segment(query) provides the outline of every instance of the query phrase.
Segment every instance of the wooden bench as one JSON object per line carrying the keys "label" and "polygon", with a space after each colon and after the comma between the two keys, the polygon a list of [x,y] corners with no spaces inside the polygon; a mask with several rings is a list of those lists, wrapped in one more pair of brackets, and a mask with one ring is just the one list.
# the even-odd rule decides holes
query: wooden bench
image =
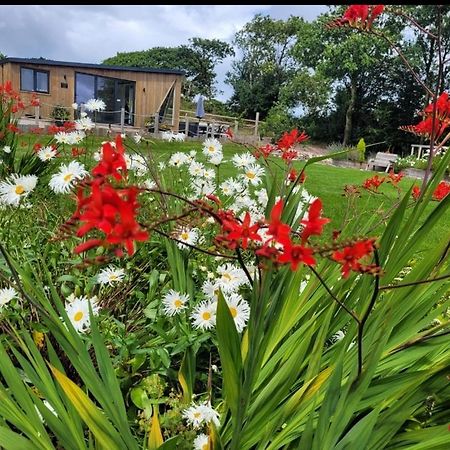
{"label": "wooden bench", "polygon": [[369,159],[368,164],[367,162],[366,170],[369,170],[371,166],[372,167],[374,168],[371,170],[375,170],[375,167],[384,167],[386,173],[388,172],[390,168],[392,168],[393,164],[396,160],[398,156],[398,155],[390,153],[388,153],[378,152],[374,158]]}

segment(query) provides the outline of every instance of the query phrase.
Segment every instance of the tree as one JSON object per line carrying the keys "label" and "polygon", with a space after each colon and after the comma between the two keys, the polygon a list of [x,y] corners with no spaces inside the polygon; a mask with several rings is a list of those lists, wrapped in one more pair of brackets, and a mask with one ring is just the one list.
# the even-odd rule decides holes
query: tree
{"label": "tree", "polygon": [[176,47],[156,47],[141,51],[129,52],[118,52],[116,56],[104,60],[102,64],[123,66],[138,67],[176,69],[185,71],[186,79],[183,88],[183,93],[187,98],[191,99],[198,94],[202,94],[210,98],[216,94],[215,82],[216,74],[214,70],[217,64],[227,57],[234,54],[232,47],[228,44],[217,39],[190,38],[188,45],[183,45]]}
{"label": "tree", "polygon": [[236,111],[249,118],[253,118],[256,112],[260,112],[260,117],[264,119],[271,107],[277,102],[281,88],[291,75],[294,68],[294,62],[291,57],[290,50],[294,42],[297,31],[303,19],[291,16],[288,20],[275,20],[270,17],[258,14],[237,33],[233,42],[242,56],[239,60],[233,62],[232,70],[228,72],[226,82],[232,86],[234,91],[230,101],[230,106]]}

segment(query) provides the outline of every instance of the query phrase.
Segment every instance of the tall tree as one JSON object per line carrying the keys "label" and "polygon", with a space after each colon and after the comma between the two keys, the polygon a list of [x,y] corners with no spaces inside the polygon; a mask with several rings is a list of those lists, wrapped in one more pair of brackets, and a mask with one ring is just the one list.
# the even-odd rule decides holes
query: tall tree
{"label": "tall tree", "polygon": [[186,79],[183,88],[183,94],[188,98],[192,99],[195,95],[199,93],[211,98],[216,94],[217,90],[215,84],[216,75],[215,70],[216,65],[228,56],[232,56],[234,53],[232,47],[228,44],[217,39],[189,38],[189,44],[176,47],[154,47],[147,50],[131,52],[118,52],[116,56],[108,58],[102,64],[135,67],[149,67],[173,69],[179,69],[185,71]]}
{"label": "tall tree", "polygon": [[258,14],[237,33],[233,42],[238,49],[242,57],[238,60],[233,62],[231,71],[228,72],[226,82],[232,86],[234,91],[230,101],[230,106],[236,111],[250,118],[254,117],[256,112],[260,112],[260,117],[264,118],[269,110],[278,100],[281,86],[289,79],[294,69],[294,62],[290,55],[290,50],[295,41],[298,28],[304,19],[292,16],[286,20],[276,20],[270,17]]}

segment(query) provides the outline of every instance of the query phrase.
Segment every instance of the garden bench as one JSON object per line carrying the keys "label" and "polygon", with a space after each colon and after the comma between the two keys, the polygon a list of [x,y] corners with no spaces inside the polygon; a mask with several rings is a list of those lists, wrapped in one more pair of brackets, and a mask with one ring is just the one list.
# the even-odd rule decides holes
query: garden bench
{"label": "garden bench", "polygon": [[375,167],[383,167],[385,168],[385,172],[388,172],[390,168],[392,168],[393,164],[396,160],[398,156],[398,155],[390,153],[388,153],[378,152],[374,158],[369,159],[366,169],[367,171],[372,165],[373,169],[371,170],[375,170]]}

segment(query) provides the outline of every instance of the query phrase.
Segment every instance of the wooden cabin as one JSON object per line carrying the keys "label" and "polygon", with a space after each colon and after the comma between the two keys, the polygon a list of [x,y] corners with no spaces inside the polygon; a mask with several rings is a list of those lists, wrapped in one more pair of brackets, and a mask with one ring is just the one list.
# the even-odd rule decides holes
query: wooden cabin
{"label": "wooden cabin", "polygon": [[[40,100],[39,116],[44,119],[50,119],[56,107],[64,107],[69,113],[69,118],[74,119],[73,103],[77,103],[82,110],[84,103],[93,98],[102,99],[106,105],[106,110],[95,114],[97,123],[121,124],[121,109],[124,109],[125,125],[144,127],[153,122],[157,112],[159,119],[159,128],[178,130],[180,109],[181,85],[184,74],[181,70],[111,66],[95,64],[57,61],[40,58],[20,58],[8,57],[0,61],[0,84],[11,79],[13,89],[19,92],[23,100],[29,104],[32,94],[36,94]],[[26,111],[32,115],[33,111]]]}

